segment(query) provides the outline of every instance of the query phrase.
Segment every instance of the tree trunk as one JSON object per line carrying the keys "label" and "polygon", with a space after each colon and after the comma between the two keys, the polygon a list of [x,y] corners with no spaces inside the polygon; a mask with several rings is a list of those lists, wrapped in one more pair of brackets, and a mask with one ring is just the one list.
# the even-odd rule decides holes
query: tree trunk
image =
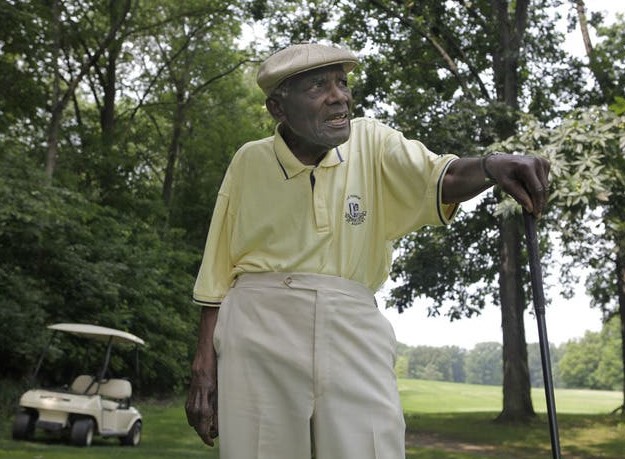
{"label": "tree trunk", "polygon": [[122,45],[122,40],[119,36],[119,32],[128,15],[131,2],[128,1],[124,3],[118,2],[109,2],[109,25],[108,36],[111,38],[106,47],[105,57],[106,65],[102,83],[104,95],[100,116],[103,143],[105,147],[105,154],[110,153],[110,149],[114,143],[115,139],[116,116],[116,102],[117,62],[121,53]]}
{"label": "tree trunk", "polygon": [[102,133],[102,142],[105,148],[104,154],[107,154],[114,143],[116,118],[115,119],[116,96],[116,72],[117,68],[116,63],[120,50],[119,43],[113,42],[111,47],[108,49],[105,75],[103,85],[103,90],[104,94],[102,107],[100,111],[100,122]]}
{"label": "tree trunk", "polygon": [[499,280],[502,314],[503,348],[503,409],[496,420],[503,421],[525,421],[535,415],[531,398],[531,388],[524,325],[525,300],[522,285],[522,269],[520,265],[521,253],[521,232],[517,219],[509,218],[503,221],[501,225],[501,232],[500,267]]}
{"label": "tree trunk", "polygon": [[576,8],[581,31],[586,53],[590,57],[593,53],[593,49],[588,28],[588,25],[585,10],[585,2],[582,0],[576,0]]}
{"label": "tree trunk", "polygon": [[119,20],[112,24],[108,33],[99,44],[97,48],[80,67],[78,74],[70,81],[62,95],[60,89],[60,76],[58,68],[58,56],[61,44],[61,36],[58,1],[52,0],[51,11],[53,18],[54,36],[53,53],[54,77],[54,84],[52,101],[51,120],[47,132],[47,148],[45,172],[51,182],[55,170],[58,153],[58,138],[63,111],[71,99],[78,85],[87,73],[97,62],[105,51],[115,39],[117,32],[125,21],[131,5],[131,0],[125,0],[123,4],[115,3],[119,8],[121,4],[121,12],[118,16]]}
{"label": "tree trunk", "polygon": [[51,119],[47,129],[47,147],[45,165],[45,175],[51,184],[56,167],[56,163],[58,156],[58,141],[61,119],[63,108],[60,101],[60,80],[59,63],[58,61],[61,43],[58,0],[52,0],[51,9],[53,36],[52,54],[53,74],[53,82],[51,106]]}
{"label": "tree trunk", "polygon": [[[619,240],[619,249],[616,256],[617,291],[618,299],[621,337],[621,343],[622,359],[625,369],[625,237],[621,237]],[[621,407],[621,413],[625,416],[625,370],[623,376],[623,403]]]}
{"label": "tree trunk", "polygon": [[175,170],[181,147],[182,134],[185,117],[185,109],[186,105],[184,100],[183,91],[178,91],[176,109],[174,116],[172,136],[169,147],[162,194],[165,205],[169,207],[173,193],[173,187]]}
{"label": "tree trunk", "polygon": [[601,90],[603,97],[608,104],[613,101],[617,89],[613,83],[608,73],[598,58],[593,48],[589,33],[584,0],[576,0],[576,8],[581,31],[586,53],[588,60],[590,69]]}
{"label": "tree trunk", "polygon": [[[525,304],[522,285],[521,264],[521,244],[522,236],[518,223],[512,219],[504,219],[500,225],[501,246],[500,254],[499,280],[501,301],[503,348],[503,409],[497,419],[503,421],[524,421],[535,416],[531,398],[531,387],[524,327],[524,316]],[[498,46],[493,55],[494,78],[498,101],[508,108],[508,112],[495,121],[500,138],[504,139],[514,134],[516,130],[516,120],[518,111],[519,79],[518,71],[521,46],[527,22],[528,0],[517,0],[513,19],[508,12],[508,0],[492,0],[493,23],[498,25],[495,33],[498,39]]]}
{"label": "tree trunk", "polygon": [[100,109],[100,126],[101,130],[100,139],[100,152],[103,166],[100,172],[100,185],[103,191],[103,202],[106,203],[115,196],[120,185],[119,183],[120,179],[118,168],[121,161],[119,154],[120,149],[115,149],[116,137],[116,93],[117,61],[121,49],[120,44],[117,40],[113,40],[104,54],[106,62],[105,70],[102,77],[103,103]]}

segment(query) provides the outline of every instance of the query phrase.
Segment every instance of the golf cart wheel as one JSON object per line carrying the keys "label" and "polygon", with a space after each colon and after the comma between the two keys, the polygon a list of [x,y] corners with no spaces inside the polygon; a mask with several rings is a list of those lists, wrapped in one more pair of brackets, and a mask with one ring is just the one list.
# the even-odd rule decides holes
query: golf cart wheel
{"label": "golf cart wheel", "polygon": [[13,425],[12,432],[12,438],[15,440],[26,440],[30,439],[34,436],[35,426],[36,419],[31,413],[23,411],[16,414]]}
{"label": "golf cart wheel", "polygon": [[138,446],[141,440],[141,435],[142,425],[141,421],[137,420],[133,425],[130,430],[126,436],[120,437],[120,441],[121,445],[126,446]]}
{"label": "golf cart wheel", "polygon": [[83,419],[78,419],[72,424],[71,433],[71,440],[74,445],[79,446],[90,446],[92,442],[94,433],[94,423],[92,419],[88,418],[81,418]]}

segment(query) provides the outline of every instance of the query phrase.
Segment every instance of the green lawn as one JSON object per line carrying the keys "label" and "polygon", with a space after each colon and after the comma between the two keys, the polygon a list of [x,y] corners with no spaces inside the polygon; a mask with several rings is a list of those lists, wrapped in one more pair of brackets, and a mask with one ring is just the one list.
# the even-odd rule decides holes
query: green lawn
{"label": "green lawn", "polygon": [[155,459],[162,458],[170,459],[187,458],[218,459],[218,449],[204,446],[191,427],[187,425],[184,413],[182,400],[168,403],[136,403],[144,418],[144,425],[142,441],[138,448],[121,447],[116,439],[102,439],[95,436],[93,445],[89,448],[79,448],[71,446],[57,438],[49,437],[42,433],[37,432],[35,442],[18,442],[11,440],[11,423],[7,422],[2,424],[0,442],[0,458],[13,459],[103,459],[118,458]]}
{"label": "green lawn", "polygon": [[[536,420],[526,425],[504,425],[492,422],[501,408],[501,388],[497,387],[412,380],[399,380],[399,386],[406,414],[408,444],[407,459],[483,459],[488,458],[515,459],[551,458],[548,427],[544,405],[544,393],[542,388],[533,392],[534,408],[540,413]],[[163,458],[172,459],[195,458],[218,459],[217,449],[204,446],[191,428],[186,424],[181,400],[168,403],[137,403],[143,413],[145,422],[142,444],[137,448],[121,448],[115,440],[96,440],[92,448],[76,448],[39,433],[34,442],[16,442],[10,439],[11,419],[5,419],[0,426],[0,458],[13,459],[100,459],[120,456],[141,459]],[[625,419],[608,414],[621,403],[622,394],[615,392],[556,390],[556,399],[563,456],[568,459],[623,459],[625,449]]]}
{"label": "green lawn", "polygon": [[[426,381],[405,379],[399,381],[399,388],[406,416],[408,437],[412,431],[443,440],[448,443],[468,444],[462,451],[446,451],[441,448],[423,447],[409,447],[406,458],[473,459],[488,457],[531,459],[551,458],[551,449],[544,389],[532,389],[532,397],[534,408],[538,415],[534,421],[526,425],[506,425],[493,422],[502,407],[502,387]],[[557,417],[563,457],[579,459],[603,458],[622,459],[625,455],[625,418],[608,414],[622,404],[621,392],[557,389],[555,394]],[[473,450],[473,445],[483,445],[479,451]]]}
{"label": "green lawn", "polygon": [[[398,384],[405,412],[438,413],[483,412],[496,412],[502,410],[502,387],[495,386],[474,385],[406,379],[400,379]],[[620,392],[559,389],[555,391],[556,413],[585,414],[602,414],[610,412],[623,403],[623,396]],[[546,406],[544,389],[532,389],[532,397],[534,408],[538,413],[546,413]]]}

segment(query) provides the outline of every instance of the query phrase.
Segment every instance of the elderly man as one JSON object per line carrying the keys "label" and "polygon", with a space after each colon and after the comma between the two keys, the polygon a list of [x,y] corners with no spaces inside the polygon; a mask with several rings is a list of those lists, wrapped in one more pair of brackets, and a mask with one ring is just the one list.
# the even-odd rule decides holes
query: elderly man
{"label": "elderly man", "polygon": [[337,47],[302,43],[277,52],[261,64],[257,81],[267,96],[266,107],[278,123],[274,136],[245,144],[233,158],[219,192],[194,293],[194,301],[202,306],[198,343],[186,405],[187,419],[205,443],[212,445],[219,429],[221,459],[305,459],[314,451],[316,459],[404,459],[405,426],[393,369],[396,343],[392,327],[376,307],[374,292],[383,284],[390,269],[392,241],[425,225],[446,225],[452,220],[460,203],[497,184],[529,211],[539,216],[547,200],[549,164],[541,158],[496,154],[475,159],[433,154],[425,146],[372,119],[350,119],[352,97],[346,76],[358,63],[353,53]]}

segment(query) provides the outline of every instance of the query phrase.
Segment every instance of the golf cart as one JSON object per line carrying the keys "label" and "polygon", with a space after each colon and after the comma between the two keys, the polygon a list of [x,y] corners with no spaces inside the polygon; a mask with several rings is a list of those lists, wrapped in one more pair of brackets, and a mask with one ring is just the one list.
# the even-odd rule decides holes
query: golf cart
{"label": "golf cart", "polygon": [[72,444],[79,446],[90,446],[95,435],[106,437],[117,437],[122,445],[137,446],[141,440],[142,417],[138,410],[130,404],[132,389],[131,383],[127,379],[107,378],[113,344],[145,344],[142,339],[132,334],[118,330],[94,325],[71,323],[61,323],[48,326],[54,332],[41,356],[33,375],[33,382],[37,379],[43,360],[49,349],[56,332],[63,332],[91,340],[104,341],[106,345],[104,360],[98,375],[80,374],[74,378],[72,382],[59,389],[36,388],[26,391],[21,397],[13,425],[12,435],[15,440],[31,440],[37,427],[49,433],[58,432],[68,434]]}

